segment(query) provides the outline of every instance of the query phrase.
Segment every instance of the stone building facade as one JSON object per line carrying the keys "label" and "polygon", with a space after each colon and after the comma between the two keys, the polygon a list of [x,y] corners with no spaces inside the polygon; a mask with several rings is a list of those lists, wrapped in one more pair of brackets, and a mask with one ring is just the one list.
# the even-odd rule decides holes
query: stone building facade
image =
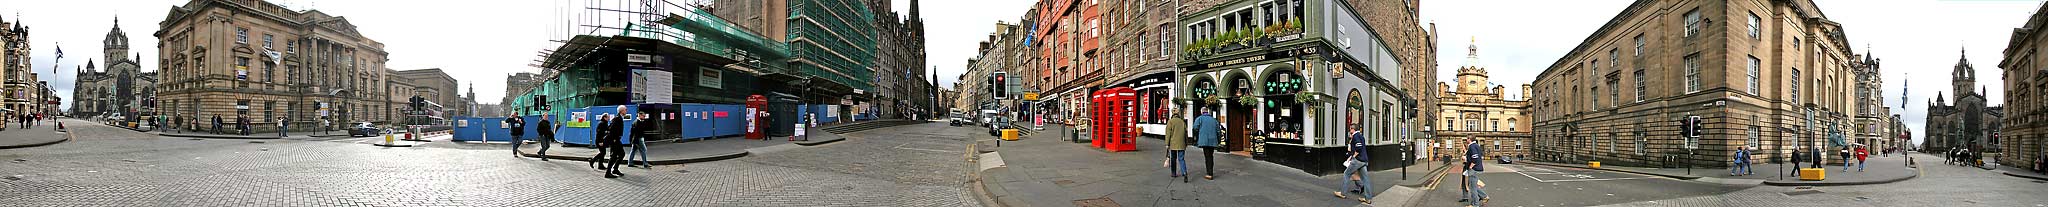
{"label": "stone building facade", "polygon": [[2040,53],[2044,49],[2048,49],[2048,32],[2039,31],[2048,25],[2048,5],[2037,9],[2023,26],[2014,29],[2009,39],[2008,46],[2003,50],[2004,59],[1999,62],[1999,67],[2003,69],[2004,99],[2011,110],[1998,121],[2006,126],[1999,131],[2004,143],[2001,154],[1995,158],[1999,164],[2037,170],[2048,168],[2041,162],[2048,162],[2048,138],[2048,116],[2048,67],[2043,67],[2048,61],[2048,53]]}
{"label": "stone building facade", "polygon": [[440,105],[444,110],[440,112],[443,117],[466,116],[472,113],[466,110],[472,102],[460,93],[460,85],[457,80],[439,68],[429,68],[427,69],[403,70],[393,71],[394,79],[405,79],[414,87],[407,89],[428,101]]}
{"label": "stone building facade", "polygon": [[1436,105],[1439,110],[1422,116],[1434,116],[1443,123],[1433,131],[1433,139],[1419,141],[1433,148],[1432,157],[1462,155],[1465,149],[1462,140],[1471,139],[1489,149],[1487,157],[1509,156],[1514,157],[1525,157],[1532,143],[1531,136],[1528,98],[1531,85],[1521,84],[1522,93],[1519,98],[1508,98],[1504,86],[1490,83],[1487,70],[1478,60],[1476,45],[1468,46],[1468,55],[1465,65],[1459,68],[1455,82],[1439,84],[1434,91],[1439,91]]}
{"label": "stone building facade", "polygon": [[[1964,58],[1960,58],[1952,73],[1952,88],[1949,93],[1953,97],[1944,97],[1938,94],[1935,101],[1928,105],[1925,125],[1926,133],[1923,148],[1934,151],[1944,151],[1955,148],[1967,149],[1978,152],[1997,149],[1998,142],[1995,138],[2002,126],[2003,107],[1988,105],[1985,92],[1977,83],[1974,67]],[[1980,90],[1970,90],[1977,87]],[[1952,98],[1954,102],[1947,102]]]}
{"label": "stone building facade", "polygon": [[175,120],[209,119],[216,116],[228,121],[238,116],[249,116],[257,132],[274,131],[274,119],[285,116],[293,122],[294,130],[309,130],[323,119],[337,123],[380,122],[371,111],[392,106],[382,100],[389,93],[379,86],[386,80],[384,63],[389,59],[383,44],[363,35],[345,18],[314,10],[296,11],[260,0],[195,0],[171,8],[154,35],[159,41],[160,75],[158,105],[159,114],[171,116]]}
{"label": "stone building facade", "polygon": [[927,93],[931,86],[926,77],[926,57],[924,24],[919,12],[919,0],[910,0],[910,14],[906,17],[894,11],[888,12],[892,4],[891,0],[869,0],[868,6],[876,13],[876,42],[879,46],[876,52],[873,78],[875,91],[871,92],[875,95],[874,104],[882,118],[909,118],[911,114],[919,114],[920,119],[930,117],[931,97]]}
{"label": "stone building facade", "polygon": [[1400,80],[1407,96],[1416,98],[1418,103],[1405,103],[1417,107],[1403,110],[1405,118],[1414,118],[1405,131],[1416,131],[1435,128],[1434,123],[1440,123],[1439,117],[1416,114],[1441,110],[1437,104],[1428,104],[1442,102],[1437,94],[1441,91],[1430,91],[1436,88],[1431,85],[1438,81],[1437,43],[1439,40],[1435,31],[1434,23],[1423,24],[1419,17],[1421,0],[1405,0],[1401,1],[1383,0],[1342,0],[1348,2],[1351,7],[1358,12],[1368,26],[1373,27],[1375,32],[1385,40],[1386,47],[1393,50],[1391,54],[1402,64]]}
{"label": "stone building facade", "polygon": [[75,117],[86,117],[111,114],[120,114],[132,121],[153,111],[145,107],[148,100],[155,96],[156,81],[158,77],[156,72],[141,72],[139,62],[141,57],[138,52],[130,59],[129,48],[130,44],[126,35],[118,26],[118,18],[115,18],[115,27],[104,36],[103,49],[104,71],[97,70],[91,61],[81,70],[75,72],[73,102],[69,114]]}
{"label": "stone building facade", "polygon": [[[1851,51],[1842,25],[1826,18],[1811,0],[1757,2],[1640,0],[1631,4],[1536,78],[1531,101],[1535,144],[1530,158],[1563,162],[1601,161],[1610,165],[1671,166],[1688,163],[1694,166],[1725,166],[1737,147],[1748,147],[1758,155],[1751,158],[1761,160],[1785,156],[1796,147],[1838,149],[1857,128],[1848,126],[1859,105],[1854,104],[1854,72],[1862,58]],[[1704,135],[1697,138],[1681,137],[1679,122],[1690,116],[1701,116]]]}
{"label": "stone building facade", "polygon": [[[30,55],[31,49],[29,38],[29,28],[21,24],[17,18],[17,22],[7,22],[0,19],[0,44],[5,44],[0,49],[0,58],[4,58],[4,62],[0,62],[0,115],[7,115],[40,111],[45,111],[46,104],[38,104],[39,100],[44,100],[39,93],[42,84],[31,67]],[[7,120],[0,123],[10,123],[15,120]]]}
{"label": "stone building facade", "polygon": [[1885,106],[1883,94],[1883,82],[1879,59],[1871,55],[1863,55],[1858,64],[1853,66],[1855,96],[1853,101],[1856,106],[1854,125],[1855,130],[1851,142],[1861,144],[1873,151],[1897,146],[1895,141],[1896,135],[1893,131],[1889,120],[1892,116],[1891,107]]}

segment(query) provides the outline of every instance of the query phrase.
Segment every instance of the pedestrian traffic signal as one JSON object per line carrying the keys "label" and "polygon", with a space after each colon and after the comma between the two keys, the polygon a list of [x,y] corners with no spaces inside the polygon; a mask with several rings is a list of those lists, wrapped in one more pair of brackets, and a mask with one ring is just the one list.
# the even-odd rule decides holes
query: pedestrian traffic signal
{"label": "pedestrian traffic signal", "polygon": [[998,100],[1003,100],[1008,98],[1008,93],[1006,81],[1006,72],[993,72],[990,77],[991,79],[990,84],[991,92],[991,96]]}

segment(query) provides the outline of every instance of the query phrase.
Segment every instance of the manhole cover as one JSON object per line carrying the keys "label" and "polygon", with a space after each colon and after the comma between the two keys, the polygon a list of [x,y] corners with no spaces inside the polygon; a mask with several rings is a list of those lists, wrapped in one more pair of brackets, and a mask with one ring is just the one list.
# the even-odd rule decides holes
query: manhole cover
{"label": "manhole cover", "polygon": [[21,180],[24,175],[11,175],[0,179],[11,180],[9,181],[17,180]]}
{"label": "manhole cover", "polygon": [[691,171],[685,170],[678,170],[674,172],[678,173],[688,173]]}
{"label": "manhole cover", "polygon": [[1074,205],[1082,207],[1121,207],[1116,202],[1109,198],[1097,198],[1095,199],[1090,199],[1074,200],[1073,203]]}
{"label": "manhole cover", "polygon": [[266,143],[263,141],[248,141],[248,143],[255,143],[259,144],[262,143]]}
{"label": "manhole cover", "polygon": [[197,138],[191,138],[188,140],[203,140],[205,139]]}

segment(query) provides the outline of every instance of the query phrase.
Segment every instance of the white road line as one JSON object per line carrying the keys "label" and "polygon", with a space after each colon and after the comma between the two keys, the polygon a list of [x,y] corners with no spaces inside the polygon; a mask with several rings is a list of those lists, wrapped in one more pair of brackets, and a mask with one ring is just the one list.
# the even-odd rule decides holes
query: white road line
{"label": "white road line", "polygon": [[1593,179],[1584,179],[1568,180],[1546,181],[1541,181],[1546,183],[1557,182],[1566,182],[1589,181],[1599,181],[1622,180],[1646,179],[1651,179],[1655,177],[1636,177],[1632,178],[1615,178]]}

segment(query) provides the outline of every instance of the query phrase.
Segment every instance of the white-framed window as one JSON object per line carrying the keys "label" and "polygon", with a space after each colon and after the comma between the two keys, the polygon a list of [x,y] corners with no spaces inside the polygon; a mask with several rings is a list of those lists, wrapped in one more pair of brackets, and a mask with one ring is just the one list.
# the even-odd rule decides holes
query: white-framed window
{"label": "white-framed window", "polygon": [[248,39],[247,32],[248,32],[247,28],[237,28],[236,31],[236,39],[237,37],[236,43],[242,43],[246,44]]}
{"label": "white-framed window", "polygon": [[1755,39],[1760,39],[1761,35],[1761,18],[1755,14],[1751,13],[1748,20],[1748,35]]}
{"label": "white-framed window", "polygon": [[1501,127],[1500,121],[1496,119],[1491,121],[1491,130],[1494,131],[1500,131],[1500,127]]}
{"label": "white-framed window", "polygon": [[1513,118],[1509,118],[1507,121],[1507,127],[1509,131],[1515,131],[1516,129],[1517,124],[1517,120]]}
{"label": "white-framed window", "polygon": [[1170,47],[1172,36],[1171,29],[1170,25],[1163,24],[1159,26],[1158,33],[1159,37],[1157,38],[1159,42],[1159,57],[1164,58],[1169,56],[1171,52]]}
{"label": "white-framed window", "polygon": [[1645,150],[1647,142],[1646,136],[1647,132],[1635,132],[1634,149],[1635,155],[1646,155],[1646,150]]}
{"label": "white-framed window", "polygon": [[1760,68],[1761,60],[1753,56],[1748,56],[1747,63],[1748,63],[1747,68],[1748,92],[1752,95],[1759,95],[1760,87]]}
{"label": "white-framed window", "polygon": [[1634,79],[1635,95],[1634,102],[1640,102],[1644,100],[1646,95],[1646,87],[1645,83],[1646,75],[1646,70],[1639,68],[1633,74]]}
{"label": "white-framed window", "polygon": [[1684,60],[1686,88],[1687,93],[1697,92],[1701,90],[1700,69],[1698,63],[1698,59],[1697,55],[1688,55]]}
{"label": "white-framed window", "polygon": [[1748,144],[1747,145],[1749,149],[1754,150],[1760,149],[1761,139],[1761,135],[1763,132],[1761,126],[1751,126],[1749,130]]}
{"label": "white-framed window", "polygon": [[1684,14],[1684,37],[1693,37],[1701,29],[1702,25],[1702,18],[1698,9],[1693,10],[1689,11]]}
{"label": "white-framed window", "polygon": [[1803,73],[1797,68],[1792,68],[1792,72],[1791,77],[1792,81],[1790,87],[1792,89],[1791,96],[1792,103],[1801,103],[1803,99],[1801,95],[1803,90],[1802,86],[1803,80],[1801,77]]}
{"label": "white-framed window", "polygon": [[273,36],[269,34],[265,34],[264,36],[263,34],[263,48],[268,49],[272,48],[273,44],[274,40],[273,42],[274,37]]}
{"label": "white-framed window", "polygon": [[1479,124],[1480,124],[1480,120],[1473,119],[1469,119],[1467,120],[1466,121],[1466,130],[1475,130],[1480,129]]}
{"label": "white-framed window", "polygon": [[1634,37],[1634,57],[1638,57],[1642,56],[1645,44],[1646,44],[1643,34],[1639,34]]}
{"label": "white-framed window", "polygon": [[1618,94],[1619,94],[1619,84],[1618,80],[1611,80],[1608,82],[1608,86],[1610,94],[1610,103],[1610,107],[1617,106],[1620,101]]}
{"label": "white-framed window", "polygon": [[1610,49],[1609,53],[1610,61],[1610,67],[1617,67],[1619,63],[1618,58],[1619,57],[1618,48],[1614,49]]}

